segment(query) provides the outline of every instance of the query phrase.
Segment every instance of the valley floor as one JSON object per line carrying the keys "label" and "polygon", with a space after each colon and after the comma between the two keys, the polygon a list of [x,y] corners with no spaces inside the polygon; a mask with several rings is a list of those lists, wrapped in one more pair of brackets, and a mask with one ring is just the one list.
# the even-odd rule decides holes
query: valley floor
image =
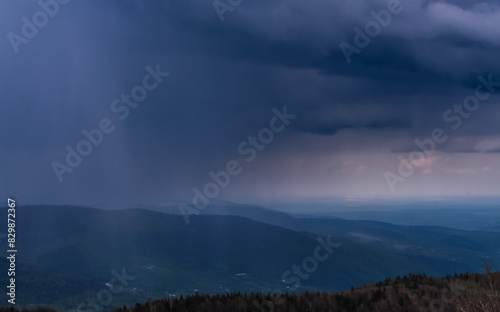
{"label": "valley floor", "polygon": [[[293,294],[270,294],[252,293],[248,294],[236,293],[224,295],[201,295],[183,296],[160,300],[151,300],[143,304],[138,303],[132,307],[123,307],[113,312],[159,312],[174,311],[178,312],[217,311],[260,311],[279,312],[298,311],[367,312],[422,312],[426,311],[457,312],[500,312],[500,272],[493,273],[489,269],[487,274],[466,274],[443,278],[435,278],[419,274],[385,280],[376,284],[365,285],[361,287],[340,293],[312,292]],[[41,307],[33,310],[22,310],[26,312],[50,312],[55,310]],[[0,312],[14,312],[14,308],[0,308]]]}

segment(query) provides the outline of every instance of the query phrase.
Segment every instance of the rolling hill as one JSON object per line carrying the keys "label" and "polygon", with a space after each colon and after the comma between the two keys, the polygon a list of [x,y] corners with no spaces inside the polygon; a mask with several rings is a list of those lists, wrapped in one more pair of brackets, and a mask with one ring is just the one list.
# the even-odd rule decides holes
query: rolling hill
{"label": "rolling hill", "polygon": [[[44,304],[58,308],[75,308],[75,302],[82,302],[106,289],[115,272],[125,272],[130,279],[120,293],[114,295],[109,308],[156,298],[195,293],[220,294],[235,291],[253,292],[288,291],[339,291],[411,272],[440,276],[457,273],[479,271],[486,260],[496,260],[498,234],[483,232],[472,232],[430,227],[404,227],[378,222],[352,221],[336,219],[298,219],[284,214],[259,210],[254,210],[254,215],[205,215],[193,216],[188,226],[181,216],[140,209],[118,210],[113,211],[71,206],[28,206],[17,208],[17,228],[18,260],[20,264],[20,278],[25,281],[32,281],[23,296],[21,286],[19,296],[21,305]],[[60,286],[61,292],[46,297],[35,290],[47,288],[47,281]],[[311,261],[318,247],[326,257],[324,261]],[[322,246],[329,241],[336,244],[328,254]],[[63,288],[70,280],[73,287]]]}

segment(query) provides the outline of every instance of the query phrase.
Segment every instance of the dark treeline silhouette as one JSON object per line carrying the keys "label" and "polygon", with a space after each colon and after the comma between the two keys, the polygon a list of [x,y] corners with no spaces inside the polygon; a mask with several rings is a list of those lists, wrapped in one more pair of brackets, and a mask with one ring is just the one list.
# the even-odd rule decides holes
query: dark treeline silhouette
{"label": "dark treeline silhouette", "polygon": [[[27,312],[58,312],[55,310],[50,308],[44,307],[38,307],[34,309],[24,309],[20,311]],[[17,312],[20,310],[14,309],[14,307],[1,307],[0,310],[0,312]]]}
{"label": "dark treeline silhouette", "polygon": [[313,292],[286,294],[268,294],[254,293],[246,294],[238,292],[224,295],[199,295],[183,296],[160,300],[151,300],[143,304],[137,304],[133,307],[124,307],[114,312],[160,312],[169,311],[184,312],[211,311],[215,312],[250,311],[290,312],[294,311],[371,312],[422,312],[427,311],[456,312],[499,312],[500,274],[489,271],[487,274],[463,274],[441,278],[430,277],[420,274],[414,274],[360,287],[339,293]]}
{"label": "dark treeline silhouette", "polygon": [[[438,278],[431,277],[421,274],[413,274],[363,286],[339,293],[315,292],[277,294],[245,293],[236,292],[224,295],[194,295],[175,297],[159,300],[150,300],[142,305],[138,303],[132,307],[123,307],[113,312],[196,312],[200,311],[215,312],[224,311],[231,312],[235,311],[284,312],[320,311],[335,312],[446,312],[500,312],[500,272],[493,273],[488,266],[486,274],[463,274]],[[56,312],[49,308],[40,307],[32,310],[21,310],[25,312]],[[0,308],[0,312],[16,312],[15,308]]]}

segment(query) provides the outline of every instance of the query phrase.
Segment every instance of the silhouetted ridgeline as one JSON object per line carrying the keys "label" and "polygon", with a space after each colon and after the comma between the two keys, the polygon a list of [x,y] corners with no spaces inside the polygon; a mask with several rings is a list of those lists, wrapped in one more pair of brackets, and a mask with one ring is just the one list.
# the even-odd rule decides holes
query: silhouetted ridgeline
{"label": "silhouetted ridgeline", "polygon": [[378,283],[364,286],[340,293],[322,293],[278,294],[265,294],[256,293],[246,294],[236,293],[212,296],[204,295],[198,295],[150,301],[144,304],[137,304],[131,308],[124,307],[114,312],[209,311],[274,311],[278,312],[299,311],[378,312],[397,312],[401,311],[410,312],[438,311],[447,312],[464,311],[469,312],[500,312],[500,272],[492,274],[490,270],[488,274],[471,274],[459,275],[439,279],[422,275],[411,275],[407,277],[386,280]]}
{"label": "silhouetted ridgeline", "polygon": [[286,294],[282,295],[253,293],[249,294],[234,293],[225,295],[207,296],[198,295],[160,300],[151,300],[143,304],[137,304],[133,307],[116,310],[118,312],[204,311],[298,311],[319,311],[394,312],[404,311],[408,312],[441,311],[445,312],[458,311],[481,311],[496,312],[500,311],[500,272],[485,274],[468,274],[449,277],[439,279],[422,275],[412,275],[365,286],[340,293],[316,293]]}
{"label": "silhouetted ridgeline", "polygon": [[131,308],[124,307],[114,312],[120,312],[207,311],[274,311],[278,312],[299,311],[378,312],[394,312],[404,311],[408,312],[439,311],[447,312],[464,311],[481,311],[496,312],[500,311],[500,273],[490,273],[488,274],[467,274],[439,279],[422,275],[413,275],[392,280],[388,279],[379,283],[365,286],[340,293],[307,293],[295,294],[264,294],[256,293],[246,294],[236,293],[212,296],[204,295],[198,295],[150,301],[144,304],[137,304]]}
{"label": "silhouetted ridgeline", "polygon": [[[21,311],[26,312],[56,312],[56,310],[50,308],[44,307],[37,307],[39,308],[31,309],[24,309]],[[1,309],[0,307],[0,312],[15,312],[20,310],[15,309],[12,307],[8,308],[6,307],[2,307]]]}
{"label": "silhouetted ridgeline", "polygon": [[[400,278],[386,280],[375,284],[371,284],[339,293],[315,292],[309,292],[293,294],[268,294],[254,293],[246,294],[238,292],[224,295],[200,295],[173,297],[161,300],[150,300],[142,305],[138,303],[133,307],[123,307],[113,312],[160,312],[173,311],[180,312],[215,311],[225,311],[229,312],[238,311],[281,312],[298,311],[367,312],[458,312],[500,312],[500,272],[493,273],[488,269],[488,274],[464,274],[440,278],[429,277],[421,274]],[[55,312],[55,310],[43,307],[33,309],[26,309],[22,312]],[[19,310],[4,307],[0,308],[0,312],[14,312]]]}

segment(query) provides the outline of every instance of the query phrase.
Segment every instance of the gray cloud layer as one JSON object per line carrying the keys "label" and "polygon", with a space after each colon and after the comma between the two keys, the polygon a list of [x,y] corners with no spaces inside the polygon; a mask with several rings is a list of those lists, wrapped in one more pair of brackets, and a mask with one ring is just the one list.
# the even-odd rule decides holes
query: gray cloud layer
{"label": "gray cloud layer", "polygon": [[[254,200],[298,196],[391,195],[383,175],[386,170],[397,171],[399,153],[405,155],[416,148],[413,140],[428,138],[435,127],[444,128],[450,138],[436,153],[418,165],[416,173],[398,188],[397,195],[482,194],[498,195],[500,134],[498,95],[493,94],[455,130],[442,118],[445,112],[475,92],[479,75],[486,77],[491,73],[500,82],[500,65],[497,61],[500,43],[500,1],[400,1],[403,8],[359,54],[353,54],[351,64],[347,63],[339,46],[342,41],[354,45],[355,27],[363,28],[373,17],[370,12],[386,9],[388,1],[274,1],[264,0],[244,1],[220,21],[211,1],[181,0],[147,2],[127,0],[71,2],[60,6],[59,11],[28,43],[19,46],[19,53],[15,53],[7,37],[10,32],[21,34],[22,16],[31,18],[41,7],[30,1],[0,3],[0,28],[4,36],[1,42],[0,87],[3,102],[0,115],[2,179],[1,194],[16,196],[28,202],[69,203],[116,202],[129,201],[159,203],[169,198],[190,199],[193,187],[200,187],[210,179],[207,172],[221,170],[229,159],[241,160],[243,170],[221,194],[221,198]],[[59,183],[50,165],[54,161],[64,161],[66,145],[74,146],[83,138],[81,130],[96,128],[103,117],[112,119],[117,128],[70,174],[65,174],[63,183]],[[265,148],[252,163],[245,163],[237,149],[239,144],[269,124],[273,109],[285,106],[298,117]],[[145,74],[145,67],[157,65],[172,74],[121,122],[110,109],[111,103],[139,83]]]}

